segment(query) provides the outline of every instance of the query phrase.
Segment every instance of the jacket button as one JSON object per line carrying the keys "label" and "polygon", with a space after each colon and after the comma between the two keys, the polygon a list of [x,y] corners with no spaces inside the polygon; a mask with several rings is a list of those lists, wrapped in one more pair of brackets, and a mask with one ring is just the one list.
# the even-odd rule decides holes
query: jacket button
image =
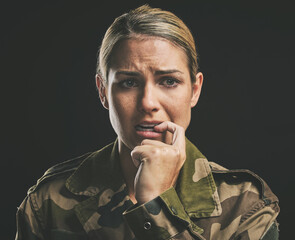
{"label": "jacket button", "polygon": [[173,206],[170,208],[173,214],[176,215],[179,213],[177,211]]}
{"label": "jacket button", "polygon": [[151,223],[149,222],[145,222],[143,227],[144,227],[145,230],[150,230],[151,228]]}

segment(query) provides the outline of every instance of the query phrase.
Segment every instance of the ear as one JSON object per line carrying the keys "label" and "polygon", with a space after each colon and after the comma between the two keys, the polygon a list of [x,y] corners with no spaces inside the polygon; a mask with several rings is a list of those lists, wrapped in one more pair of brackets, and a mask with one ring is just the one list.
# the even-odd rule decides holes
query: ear
{"label": "ear", "polygon": [[105,83],[101,75],[100,74],[96,74],[96,85],[99,92],[99,94],[100,100],[102,104],[104,107],[104,108],[108,109],[109,107],[107,97],[107,95]]}
{"label": "ear", "polygon": [[192,93],[191,104],[191,108],[193,108],[197,103],[200,95],[203,82],[203,75],[200,71],[199,74],[198,72],[196,76],[196,80],[192,85]]}

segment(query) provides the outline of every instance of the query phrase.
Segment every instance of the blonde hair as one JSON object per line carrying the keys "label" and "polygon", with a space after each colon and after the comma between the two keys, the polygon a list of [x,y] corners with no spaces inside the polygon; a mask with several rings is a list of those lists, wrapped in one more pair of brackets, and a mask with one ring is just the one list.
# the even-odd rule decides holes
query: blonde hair
{"label": "blonde hair", "polygon": [[198,69],[197,54],[194,39],[188,27],[184,24],[182,20],[172,13],[158,8],[152,8],[147,5],[142,6],[122,15],[117,18],[107,30],[103,39],[99,52],[97,64],[97,74],[100,74],[106,83],[107,83],[108,74],[111,63],[111,55],[116,45],[121,41],[125,39],[135,38],[139,36],[151,36],[163,38],[171,42],[185,51],[187,57],[191,80],[194,83]]}

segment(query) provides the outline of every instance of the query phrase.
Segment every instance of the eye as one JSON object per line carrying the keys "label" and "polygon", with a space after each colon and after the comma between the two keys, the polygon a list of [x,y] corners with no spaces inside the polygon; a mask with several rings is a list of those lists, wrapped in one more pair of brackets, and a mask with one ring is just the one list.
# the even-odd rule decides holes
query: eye
{"label": "eye", "polygon": [[120,81],[120,83],[119,83],[121,87],[126,88],[133,88],[138,86],[138,84],[136,80],[134,79],[128,79]]}
{"label": "eye", "polygon": [[174,87],[175,87],[181,82],[177,79],[173,78],[168,77],[170,78],[167,78],[161,81],[161,84],[169,88]]}

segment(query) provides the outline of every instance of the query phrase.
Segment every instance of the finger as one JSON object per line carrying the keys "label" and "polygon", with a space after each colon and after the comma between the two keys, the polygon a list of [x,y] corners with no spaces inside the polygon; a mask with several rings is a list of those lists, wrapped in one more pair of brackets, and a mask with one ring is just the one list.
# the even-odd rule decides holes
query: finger
{"label": "finger", "polygon": [[162,142],[157,140],[145,139],[141,142],[141,145],[145,145],[160,146],[166,146],[166,144]]}
{"label": "finger", "polygon": [[185,133],[184,128],[176,124],[169,121],[166,121],[154,127],[155,130],[159,132],[163,132],[168,131],[172,133],[173,135],[172,145],[176,145],[180,147],[181,149],[185,149]]}
{"label": "finger", "polygon": [[133,162],[135,166],[136,167],[138,168],[141,163],[146,160],[145,151],[148,151],[149,147],[150,146],[147,145],[143,146],[136,146],[131,152],[131,157]]}
{"label": "finger", "polygon": [[135,148],[132,152],[131,150],[131,156],[133,163],[134,164],[136,168],[138,168],[141,162],[142,157],[141,156],[141,152],[136,150]]}
{"label": "finger", "polygon": [[[173,123],[169,121],[165,121],[161,123],[155,126],[154,125],[154,130],[156,130],[158,132],[163,132],[168,131],[172,133],[174,133],[176,129],[176,124]],[[168,125],[170,123],[172,124],[170,124],[168,128]],[[170,131],[168,129],[169,127]]]}

